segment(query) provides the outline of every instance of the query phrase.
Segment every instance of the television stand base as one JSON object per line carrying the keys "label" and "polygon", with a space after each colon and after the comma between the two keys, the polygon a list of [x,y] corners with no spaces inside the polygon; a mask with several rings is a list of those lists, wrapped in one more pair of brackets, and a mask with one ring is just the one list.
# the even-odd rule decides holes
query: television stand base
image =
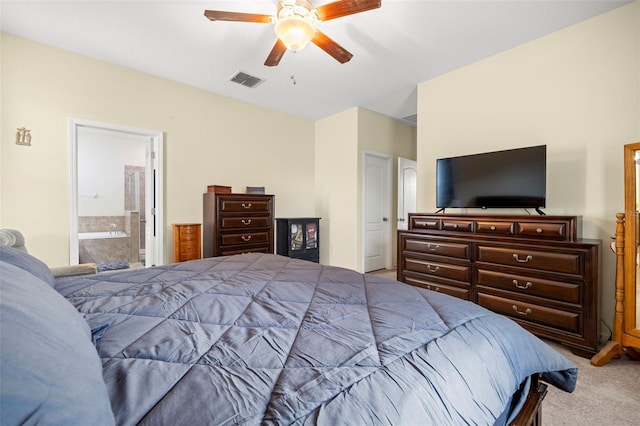
{"label": "television stand base", "polygon": [[535,208],[535,209],[538,214],[543,216],[547,214],[545,213],[539,208]]}

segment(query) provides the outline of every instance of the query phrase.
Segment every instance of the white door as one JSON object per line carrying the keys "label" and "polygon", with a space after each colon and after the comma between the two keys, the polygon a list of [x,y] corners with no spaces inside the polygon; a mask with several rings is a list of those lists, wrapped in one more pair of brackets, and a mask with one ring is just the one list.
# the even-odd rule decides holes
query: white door
{"label": "white door", "polygon": [[390,157],[371,153],[365,153],[364,166],[364,272],[373,271],[390,267],[390,224],[389,220],[390,214],[390,167],[391,161]]}
{"label": "white door", "polygon": [[398,211],[397,219],[398,223],[397,229],[404,230],[408,229],[408,213],[412,212],[416,213],[416,199],[417,161],[399,157],[398,160]]}
{"label": "white door", "polygon": [[[139,260],[146,266],[154,266],[163,264],[163,215],[162,209],[163,179],[162,162],[163,134],[159,132],[75,119],[70,120],[71,165],[70,202],[70,264],[77,264],[79,260],[79,216],[122,216],[126,210],[133,211],[144,207],[144,214],[140,213],[140,236],[145,240],[139,243],[140,251]],[[121,162],[136,164],[132,167],[124,166],[110,177],[99,170],[110,157],[112,165]],[[87,197],[92,201],[89,214],[82,211],[88,208]],[[108,211],[111,205],[119,205],[114,212]],[[111,202],[109,196],[118,202]],[[144,175],[136,176],[141,171]],[[144,201],[137,197],[144,196]],[[107,177],[112,179],[106,182]]]}

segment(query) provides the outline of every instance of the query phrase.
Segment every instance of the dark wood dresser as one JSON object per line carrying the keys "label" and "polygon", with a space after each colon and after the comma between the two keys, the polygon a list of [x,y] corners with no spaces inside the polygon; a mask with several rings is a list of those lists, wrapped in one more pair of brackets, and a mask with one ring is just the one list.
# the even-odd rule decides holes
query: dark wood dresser
{"label": "dark wood dresser", "polygon": [[274,195],[242,194],[224,194],[208,192],[203,194],[203,257],[223,256],[251,252],[274,253]]}
{"label": "dark wood dresser", "polygon": [[580,225],[578,216],[451,215],[409,214],[409,230],[398,232],[398,248],[397,277],[399,281],[470,300],[493,311],[508,316],[536,335],[563,343],[579,356],[590,357],[598,351],[600,312],[600,241],[578,239]]}
{"label": "dark wood dresser", "polygon": [[181,262],[190,260],[201,259],[201,224],[197,223],[185,223],[181,224],[172,224],[173,238],[173,254],[174,262]]}

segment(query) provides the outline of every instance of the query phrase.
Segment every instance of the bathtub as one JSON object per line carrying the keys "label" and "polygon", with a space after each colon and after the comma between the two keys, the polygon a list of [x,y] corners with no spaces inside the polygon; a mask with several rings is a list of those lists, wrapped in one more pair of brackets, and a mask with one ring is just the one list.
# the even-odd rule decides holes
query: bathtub
{"label": "bathtub", "polygon": [[80,240],[101,239],[105,239],[118,238],[129,237],[124,231],[108,232],[110,231],[104,231],[102,232],[84,232],[78,234],[78,239]]}
{"label": "bathtub", "polygon": [[109,231],[101,232],[84,232],[78,234],[79,242],[79,259],[80,263],[88,263],[93,262],[99,264],[103,263],[124,262],[137,262],[139,257],[137,253],[137,246],[134,254],[131,243],[131,238],[126,232],[122,231],[111,232]]}

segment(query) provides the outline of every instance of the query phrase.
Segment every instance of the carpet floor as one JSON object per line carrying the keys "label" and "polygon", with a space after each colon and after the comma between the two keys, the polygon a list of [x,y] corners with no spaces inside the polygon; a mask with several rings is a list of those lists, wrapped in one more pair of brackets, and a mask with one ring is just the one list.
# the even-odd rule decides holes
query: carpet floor
{"label": "carpet floor", "polygon": [[613,360],[601,367],[595,367],[590,364],[590,360],[574,355],[566,348],[559,344],[547,341],[548,344],[564,355],[579,368],[577,385],[575,391],[570,394],[550,386],[546,397],[543,403],[542,414],[543,425],[550,426],[600,425],[615,426],[635,426],[640,425],[640,361],[636,361],[626,356]]}

